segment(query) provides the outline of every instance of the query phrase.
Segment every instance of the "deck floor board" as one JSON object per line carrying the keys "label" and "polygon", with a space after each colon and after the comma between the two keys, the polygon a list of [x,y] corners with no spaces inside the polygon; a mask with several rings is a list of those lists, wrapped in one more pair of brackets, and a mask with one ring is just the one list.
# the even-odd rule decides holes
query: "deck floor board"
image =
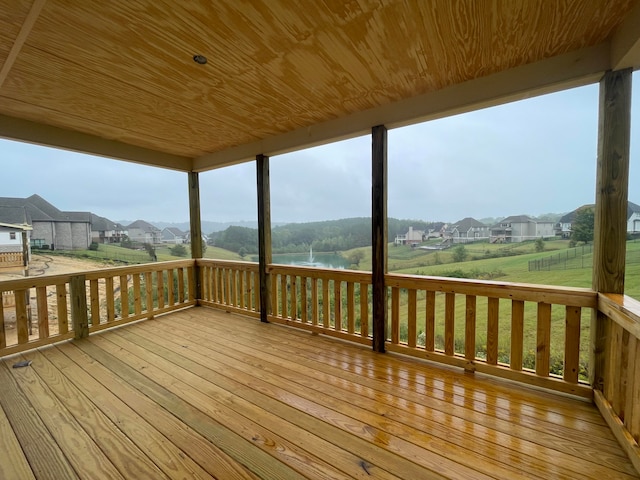
{"label": "deck floor board", "polygon": [[[6,448],[0,474],[21,478],[115,478],[334,479],[338,478],[381,479],[445,479],[603,478],[624,479],[639,478],[593,404],[478,374],[474,375],[393,354],[375,354],[367,348],[207,308],[193,308],[97,334],[83,340],[45,347],[0,361],[0,445]],[[30,367],[11,369],[15,361],[32,360]]]}

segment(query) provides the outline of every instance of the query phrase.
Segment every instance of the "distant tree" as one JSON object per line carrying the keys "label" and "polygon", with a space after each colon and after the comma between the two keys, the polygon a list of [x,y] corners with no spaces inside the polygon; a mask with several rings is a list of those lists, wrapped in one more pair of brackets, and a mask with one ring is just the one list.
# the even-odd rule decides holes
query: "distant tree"
{"label": "distant tree", "polygon": [[96,242],[91,242],[90,247],[89,245],[89,250],[93,251],[97,251],[99,248],[99,244]]}
{"label": "distant tree", "polygon": [[148,243],[145,243],[144,246],[145,249],[149,255],[152,261],[157,261],[157,257],[156,253],[155,248],[154,246]]}
{"label": "distant tree", "polygon": [[464,245],[458,245],[453,249],[452,254],[453,261],[457,263],[459,262],[463,262],[467,258],[468,254]]}
{"label": "distant tree", "polygon": [[538,252],[543,252],[545,248],[544,242],[543,238],[537,238],[535,242],[535,251]]}
{"label": "distant tree", "polygon": [[186,257],[187,255],[187,250],[183,245],[179,244],[178,244],[173,247],[169,248],[171,255],[181,257]]}
{"label": "distant tree", "polygon": [[594,230],[595,216],[593,208],[586,207],[577,211],[571,228],[572,229],[571,238],[574,242],[581,242],[588,243],[594,240]]}
{"label": "distant tree", "polygon": [[347,259],[351,265],[355,266],[359,266],[360,262],[364,257],[365,255],[363,251],[361,250],[356,250],[349,255]]}
{"label": "distant tree", "polygon": [[133,244],[129,237],[125,235],[121,241],[121,247],[126,248],[132,249],[133,248]]}
{"label": "distant tree", "polygon": [[242,259],[243,258],[247,255],[247,251],[245,247],[241,247],[238,252],[238,253]]}

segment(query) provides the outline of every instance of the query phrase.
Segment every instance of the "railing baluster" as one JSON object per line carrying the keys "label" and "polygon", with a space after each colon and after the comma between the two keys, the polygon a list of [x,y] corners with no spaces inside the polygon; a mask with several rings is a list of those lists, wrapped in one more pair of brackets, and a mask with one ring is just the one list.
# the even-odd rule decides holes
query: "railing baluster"
{"label": "railing baluster", "polygon": [[174,283],[174,269],[167,269],[167,302],[168,306],[172,306],[175,304]]}
{"label": "railing baluster", "polygon": [[271,274],[271,315],[275,317],[278,316],[278,274]]}
{"label": "railing baluster", "polygon": [[311,282],[312,306],[312,324],[317,326],[319,321],[318,290],[318,279],[314,277]]}
{"label": "railing baluster", "polygon": [[445,297],[445,321],[444,342],[445,354],[451,356],[454,354],[454,344],[455,322],[455,293],[446,292]]}
{"label": "railing baluster", "polygon": [[301,321],[304,323],[309,323],[308,314],[308,290],[307,292],[308,284],[308,278],[304,276],[301,276],[300,281],[301,308]]}
{"label": "railing baluster", "polygon": [[66,283],[56,284],[57,311],[58,323],[58,328],[59,334],[64,334],[68,333],[68,312]]}
{"label": "railing baluster", "polygon": [[609,330],[608,360],[607,361],[608,371],[605,378],[604,393],[615,412],[620,414],[622,381],[624,364],[623,359],[624,348],[623,347],[623,334],[624,330],[621,325],[610,321]]}
{"label": "railing baluster", "polygon": [[341,280],[333,280],[334,290],[334,327],[336,331],[342,331],[342,299]]}
{"label": "railing baluster", "polygon": [[158,270],[155,275],[156,279],[156,287],[157,285],[156,291],[157,297],[158,309],[162,309],[165,307],[164,290],[164,270]]}
{"label": "railing baluster", "polygon": [[136,316],[140,315],[142,311],[141,296],[141,287],[140,274],[136,272],[133,276],[133,283],[134,305],[134,312]]}
{"label": "railing baluster", "polygon": [[36,297],[38,321],[38,335],[39,339],[45,339],[49,337],[49,319],[47,295],[47,286],[38,286],[36,289]]}
{"label": "railing baluster", "polygon": [[99,283],[98,279],[93,279],[89,281],[90,287],[90,296],[89,301],[91,310],[90,325],[98,325],[100,322],[100,304],[99,287]]}
{"label": "railing baluster", "polygon": [[433,352],[435,349],[435,300],[436,298],[435,291],[427,291],[426,293],[425,306],[425,348],[427,352]]}
{"label": "railing baluster", "polygon": [[465,357],[468,362],[474,362],[476,358],[476,331],[477,309],[477,297],[474,295],[466,295],[465,304]]}
{"label": "railing baluster", "polygon": [[624,424],[636,442],[640,441],[640,340],[634,336],[630,336],[628,347],[628,363],[630,367],[627,372],[627,394],[625,400],[625,409]]}
{"label": "railing baluster", "polygon": [[330,317],[329,313],[330,309],[329,286],[329,281],[326,277],[322,279],[322,294],[323,316],[323,328],[330,328]]}
{"label": "railing baluster", "polygon": [[128,280],[128,275],[121,275],[119,280],[120,288],[121,318],[125,319],[129,317],[129,294],[128,287],[129,289]]}
{"label": "railing baluster", "polygon": [[18,344],[28,343],[29,339],[29,326],[28,297],[28,290],[15,290],[16,323],[17,327]]}
{"label": "railing baluster", "polygon": [[523,367],[523,348],[524,326],[524,301],[518,300],[512,300],[512,307],[511,330],[511,341],[510,366],[512,370],[521,371]]}
{"label": "railing baluster", "polygon": [[298,278],[295,274],[290,277],[290,286],[291,284],[290,293],[290,314],[291,320],[298,320],[297,309],[297,284]]}
{"label": "railing baluster", "polygon": [[360,293],[360,333],[362,337],[367,337],[369,333],[369,316],[368,309],[369,299],[368,284],[363,283],[359,283]]}
{"label": "railing baluster", "polygon": [[497,365],[498,361],[498,346],[499,324],[499,298],[489,297],[488,299],[487,314],[487,363],[491,365]]}
{"label": "railing baluster", "polygon": [[347,283],[347,332],[352,335],[355,331],[355,286],[353,282],[349,281]]}
{"label": "railing baluster", "polygon": [[287,305],[288,290],[287,285],[288,276],[284,274],[280,274],[280,295],[281,307],[280,316],[283,318],[287,318],[288,314]]}
{"label": "railing baluster", "polygon": [[536,374],[539,376],[548,376],[550,367],[550,345],[551,323],[551,304],[542,302],[538,303],[537,326],[536,366]]}
{"label": "railing baluster", "polygon": [[106,294],[105,292],[106,302],[107,318],[107,322],[113,322],[115,319],[115,309],[114,286],[113,276],[107,276],[105,283]]}
{"label": "railing baluster", "polygon": [[416,347],[417,337],[417,291],[414,289],[409,289],[408,292],[407,328],[408,332],[408,337],[407,342],[408,346],[412,348]]}
{"label": "railing baluster", "polygon": [[185,288],[184,273],[184,269],[179,267],[178,269],[177,267],[178,285],[178,303],[181,304],[185,302]]}
{"label": "railing baluster", "polygon": [[581,307],[576,307],[566,306],[565,329],[565,353],[563,373],[564,380],[571,383],[578,383],[579,367],[580,345],[580,333]]}
{"label": "railing baluster", "polygon": [[390,336],[392,344],[399,344],[400,337],[399,333],[400,327],[400,289],[397,287],[392,287],[391,292],[391,329]]}
{"label": "railing baluster", "polygon": [[0,348],[6,348],[7,344],[7,335],[4,328],[4,292],[0,290]]}
{"label": "railing baluster", "polygon": [[185,267],[185,273],[187,277],[187,290],[188,288],[187,296],[188,302],[192,302],[196,300],[196,287],[195,270],[192,266]]}
{"label": "railing baluster", "polygon": [[239,271],[238,274],[239,276],[238,280],[239,302],[237,306],[241,309],[245,309],[245,297],[246,293],[245,280],[245,273],[247,273],[243,271]]}

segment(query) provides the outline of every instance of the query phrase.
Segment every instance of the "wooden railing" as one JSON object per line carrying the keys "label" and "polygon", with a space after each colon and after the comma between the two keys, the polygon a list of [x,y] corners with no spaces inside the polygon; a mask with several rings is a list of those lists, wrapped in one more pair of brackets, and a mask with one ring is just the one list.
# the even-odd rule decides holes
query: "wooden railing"
{"label": "wooden railing", "polygon": [[461,367],[469,371],[476,371],[577,395],[588,397],[592,395],[590,385],[580,381],[581,365],[584,377],[588,355],[588,338],[586,330],[582,329],[583,315],[589,318],[596,305],[596,294],[590,290],[584,289],[406,275],[388,274],[385,280],[390,289],[390,326],[388,350]]}
{"label": "wooden railing", "polygon": [[28,278],[0,282],[0,356],[7,355],[70,338],[82,338],[90,333],[196,304],[194,265],[193,259],[90,271],[71,274]]}
{"label": "wooden railing", "polygon": [[7,268],[12,267],[22,267],[24,264],[23,252],[0,252],[0,269],[7,267]]}
{"label": "wooden railing", "polygon": [[260,308],[258,273],[258,264],[250,262],[239,262],[198,259],[196,263],[199,270],[201,289],[201,297],[198,303],[205,306],[211,306],[255,317],[259,316]]}
{"label": "wooden railing", "polygon": [[627,452],[636,469],[640,472],[640,390],[640,302],[624,295],[598,294],[598,310],[608,318],[608,324],[604,330],[608,331],[606,345],[602,389],[594,389],[594,400],[619,442]]}
{"label": "wooden railing", "polygon": [[270,265],[268,269],[271,281],[271,311],[268,319],[273,322],[292,325],[312,331],[365,344],[371,345],[370,330],[370,295],[371,273],[345,270],[328,270],[315,268],[278,265]]}

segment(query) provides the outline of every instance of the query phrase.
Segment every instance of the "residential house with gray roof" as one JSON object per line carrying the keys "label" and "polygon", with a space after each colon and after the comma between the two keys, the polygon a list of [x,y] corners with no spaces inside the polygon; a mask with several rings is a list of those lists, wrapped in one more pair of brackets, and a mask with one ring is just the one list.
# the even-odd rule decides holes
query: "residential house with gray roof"
{"label": "residential house with gray roof", "polygon": [[21,268],[26,270],[30,257],[30,247],[29,242],[32,228],[28,223],[28,218],[27,213],[24,207],[10,206],[0,206],[0,270]]}
{"label": "residential house with gray roof", "polygon": [[181,230],[175,227],[165,227],[162,231],[162,243],[181,244],[186,243],[187,234]]}
{"label": "residential house with gray roof", "polygon": [[141,220],[137,220],[126,227],[130,241],[151,244],[162,244],[162,233],[160,229],[145,221]]}
{"label": "residential house with gray roof", "polygon": [[549,238],[555,236],[554,223],[546,221],[538,221],[526,215],[518,215],[514,216],[510,216],[502,220],[497,224],[491,227],[491,232],[490,239],[491,243],[513,243],[540,238]]}
{"label": "residential house with gray roof", "polygon": [[26,198],[0,197],[0,206],[9,207],[22,207],[26,213],[27,223],[32,227],[31,238],[31,245],[41,247],[45,246],[52,249],[61,250],[87,249],[91,241],[91,212],[65,212],[58,209],[37,194]]}
{"label": "residential house with gray roof", "polygon": [[114,222],[104,217],[102,217],[91,213],[91,236],[94,243],[107,244],[120,243],[128,234],[127,229],[119,223]]}
{"label": "residential house with gray roof", "polygon": [[454,243],[466,243],[480,241],[488,241],[491,233],[491,226],[482,223],[475,219],[470,217],[467,217],[451,225],[447,233],[453,244]]}

